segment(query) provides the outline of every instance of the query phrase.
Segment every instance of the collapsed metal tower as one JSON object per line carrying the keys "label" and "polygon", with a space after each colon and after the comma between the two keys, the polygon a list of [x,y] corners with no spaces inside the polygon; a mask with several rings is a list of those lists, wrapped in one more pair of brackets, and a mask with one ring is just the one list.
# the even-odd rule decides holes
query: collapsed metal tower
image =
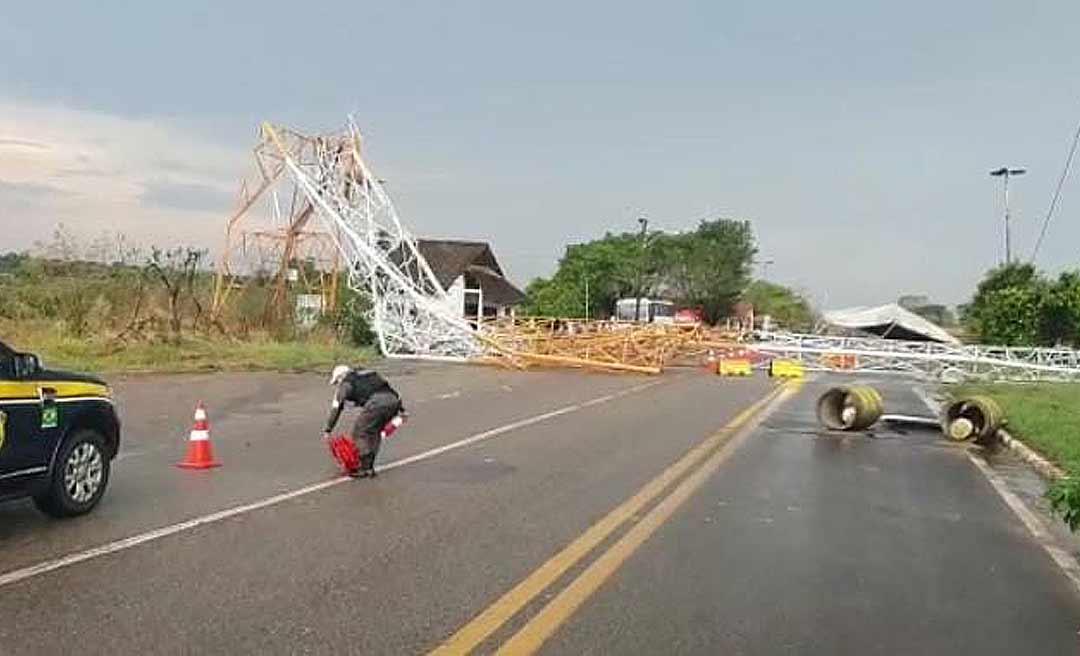
{"label": "collapsed metal tower", "polygon": [[[262,307],[261,318],[264,327],[280,326],[291,312],[289,289],[297,289],[320,298],[321,312],[330,312],[337,308],[341,259],[331,234],[313,222],[314,207],[285,173],[284,166],[274,147],[261,139],[253,150],[254,172],[241,182],[237,207],[226,223],[224,247],[218,259],[211,309],[211,321],[223,330],[239,329],[244,320],[235,311],[238,306],[254,303]],[[248,291],[261,288],[263,293],[248,299]]]}
{"label": "collapsed metal tower", "polygon": [[748,347],[769,358],[795,359],[801,361],[808,370],[849,373],[902,374],[948,382],[968,380],[1035,381],[1080,381],[1080,351],[1054,348],[1028,348],[976,345],[954,345],[931,342],[892,340],[873,337],[843,337],[767,332],[759,332]]}
{"label": "collapsed metal tower", "polygon": [[690,345],[700,342],[701,330],[554,319],[532,319],[473,322],[462,316],[460,298],[454,298],[443,288],[400,219],[391,200],[361,154],[362,138],[352,120],[340,133],[311,136],[264,122],[256,149],[261,167],[272,174],[287,174],[302,193],[310,210],[304,216],[316,215],[332,238],[345,264],[348,285],[371,300],[370,320],[384,356],[462,361],[493,360],[520,368],[532,365],[564,366],[658,374],[666,362]]}
{"label": "collapsed metal tower", "polygon": [[312,136],[264,123],[260,131],[261,151],[280,162],[302,192],[334,241],[346,264],[347,281],[350,287],[367,295],[372,303],[370,316],[382,353],[388,357],[462,360],[489,353],[493,350],[466,321],[455,313],[450,299],[418,249],[414,238],[403,225],[390,198],[361,155],[361,134],[351,119],[345,130],[335,134]]}
{"label": "collapsed metal tower", "polygon": [[313,215],[318,217],[342,257],[349,286],[371,299],[370,318],[384,356],[463,361],[495,357],[515,365],[543,364],[657,373],[673,358],[700,350],[735,346],[760,353],[764,359],[785,358],[801,360],[809,370],[855,373],[896,373],[940,380],[979,379],[1080,381],[1080,352],[1074,350],[972,346],[853,337],[836,337],[779,333],[757,333],[752,340],[738,345],[722,334],[587,322],[573,323],[566,319],[474,325],[464,318],[421,254],[415,240],[402,223],[387,192],[361,156],[361,134],[352,120],[340,133],[311,136],[264,122],[256,150],[265,181],[287,173],[306,200],[298,216],[305,222]]}

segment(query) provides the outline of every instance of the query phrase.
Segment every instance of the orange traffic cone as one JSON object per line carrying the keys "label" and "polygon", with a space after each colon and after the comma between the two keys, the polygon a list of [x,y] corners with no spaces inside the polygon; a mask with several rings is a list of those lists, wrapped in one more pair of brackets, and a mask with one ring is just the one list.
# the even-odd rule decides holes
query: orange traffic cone
{"label": "orange traffic cone", "polygon": [[220,466],[221,463],[214,460],[210,438],[210,430],[204,405],[199,400],[195,412],[195,423],[190,433],[187,455],[184,461],[177,464],[178,467],[193,469],[206,469]]}

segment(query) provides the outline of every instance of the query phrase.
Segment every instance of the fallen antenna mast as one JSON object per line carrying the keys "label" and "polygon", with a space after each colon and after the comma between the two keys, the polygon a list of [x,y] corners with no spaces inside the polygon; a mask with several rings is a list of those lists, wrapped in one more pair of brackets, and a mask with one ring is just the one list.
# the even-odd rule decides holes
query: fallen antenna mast
{"label": "fallen antenna mast", "polygon": [[977,379],[1020,381],[1080,381],[1080,351],[1070,349],[1011,347],[976,345],[954,345],[932,342],[893,340],[874,337],[847,337],[761,332],[745,347],[771,357],[800,360],[808,370],[864,374],[903,374],[923,378],[950,381]]}
{"label": "fallen antenna mast", "polygon": [[260,137],[271,144],[287,170],[333,236],[346,264],[347,281],[351,288],[368,296],[372,304],[369,316],[384,356],[463,361],[495,351],[471,325],[455,313],[450,298],[417,248],[416,240],[403,226],[390,198],[361,156],[361,134],[351,118],[347,130],[335,135],[306,136],[294,131],[263,123]]}

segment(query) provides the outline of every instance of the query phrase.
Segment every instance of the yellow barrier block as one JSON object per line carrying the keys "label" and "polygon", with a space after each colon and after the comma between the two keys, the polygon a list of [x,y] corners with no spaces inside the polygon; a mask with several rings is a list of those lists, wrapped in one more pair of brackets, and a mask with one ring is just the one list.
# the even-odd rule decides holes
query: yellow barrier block
{"label": "yellow barrier block", "polygon": [[784,359],[773,359],[770,365],[770,375],[777,378],[803,378],[805,372],[804,367],[802,362],[796,360]]}
{"label": "yellow barrier block", "polygon": [[730,358],[732,359],[723,359],[719,360],[717,373],[722,376],[753,376],[753,370],[750,360],[744,359]]}

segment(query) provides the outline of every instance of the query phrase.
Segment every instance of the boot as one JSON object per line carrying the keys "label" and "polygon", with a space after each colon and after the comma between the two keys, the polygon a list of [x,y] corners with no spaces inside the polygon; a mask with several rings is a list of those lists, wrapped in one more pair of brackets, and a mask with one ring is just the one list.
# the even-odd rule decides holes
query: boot
{"label": "boot", "polygon": [[361,457],[361,463],[359,473],[359,477],[364,478],[376,478],[376,473],[374,467],[375,454],[368,454]]}

